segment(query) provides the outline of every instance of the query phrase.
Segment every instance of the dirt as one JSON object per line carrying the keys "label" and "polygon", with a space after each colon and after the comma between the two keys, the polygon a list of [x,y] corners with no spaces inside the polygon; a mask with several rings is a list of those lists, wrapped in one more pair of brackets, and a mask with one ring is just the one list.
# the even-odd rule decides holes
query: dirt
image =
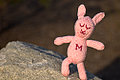
{"label": "dirt", "polygon": [[53,43],[54,39],[59,36],[72,35],[74,35],[74,24],[77,18],[76,14],[77,12],[77,7],[82,3],[84,3],[86,5],[87,11],[87,15],[89,15],[92,17],[97,13],[101,11],[103,11],[106,13],[106,17],[95,27],[95,30],[92,35],[90,39],[92,39],[100,41],[104,43],[105,45],[105,50],[101,51],[98,51],[94,49],[90,48],[88,48],[88,54],[85,62],[86,68],[88,71],[94,74],[95,74],[104,80],[119,80],[120,78],[119,76],[120,72],[119,68],[120,64],[120,55],[119,50],[120,44],[119,40],[120,40],[120,15],[120,1],[118,0],[102,0],[98,1],[94,0],[88,1],[89,0],[79,1],[71,0],[68,0],[64,1],[56,1],[53,7],[52,5],[50,9],[42,10],[44,11],[39,11],[32,16],[24,20],[24,17],[23,20],[18,24],[14,25],[14,27],[12,27],[0,33],[0,48],[4,47],[7,43],[14,40],[14,41],[18,40],[19,41],[23,41],[35,44],[45,48],[50,49],[54,51],[58,52],[64,55],[66,55],[67,46],[70,44],[66,44],[59,46],[55,46]]}

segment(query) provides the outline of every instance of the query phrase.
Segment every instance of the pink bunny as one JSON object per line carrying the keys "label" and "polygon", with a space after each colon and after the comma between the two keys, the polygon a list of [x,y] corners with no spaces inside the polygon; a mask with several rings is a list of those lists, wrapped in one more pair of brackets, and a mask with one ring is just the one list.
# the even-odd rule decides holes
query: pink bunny
{"label": "pink bunny", "polygon": [[78,72],[79,72],[79,76],[81,80],[87,80],[87,78],[84,66],[84,61],[86,56],[87,46],[90,47],[92,47],[98,50],[103,50],[104,48],[104,47],[103,43],[97,41],[91,40],[87,40],[87,38],[89,38],[94,29],[94,26],[104,18],[104,16],[105,16],[103,12],[101,12],[96,15],[91,19],[89,16],[85,16],[84,18],[84,16],[86,12],[86,9],[84,5],[83,4],[79,6],[78,11],[78,15],[77,13],[78,19],[75,24],[75,36],[69,36],[59,37],[54,40],[54,44],[59,45],[63,44],[64,43],[70,43],[69,47],[68,48],[67,53],[68,57],[65,59],[64,60],[62,63],[61,71],[64,76],[68,76],[70,72],[69,69],[69,64],[74,63],[72,64],[77,64]]}

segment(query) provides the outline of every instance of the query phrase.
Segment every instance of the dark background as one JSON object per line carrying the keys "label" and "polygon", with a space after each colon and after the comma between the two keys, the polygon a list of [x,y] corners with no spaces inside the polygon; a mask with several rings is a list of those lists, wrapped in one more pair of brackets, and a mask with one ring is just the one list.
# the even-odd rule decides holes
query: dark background
{"label": "dark background", "polygon": [[60,46],[56,46],[52,43],[57,36],[74,35],[74,24],[77,19],[77,9],[79,5],[83,3],[86,7],[87,11],[86,15],[88,15],[92,18],[96,13],[104,11],[106,14],[105,18],[98,24],[96,25],[95,30],[92,35],[90,39],[92,39],[100,41],[104,43],[105,45],[105,50],[101,51],[98,51],[94,49],[90,48],[88,48],[88,54],[85,62],[86,68],[88,71],[96,75],[104,80],[120,80],[120,51],[120,0],[0,0],[0,48],[3,48],[8,42],[17,40],[35,44],[45,48],[50,49],[59,53],[66,55],[66,52],[68,44],[65,44]]}

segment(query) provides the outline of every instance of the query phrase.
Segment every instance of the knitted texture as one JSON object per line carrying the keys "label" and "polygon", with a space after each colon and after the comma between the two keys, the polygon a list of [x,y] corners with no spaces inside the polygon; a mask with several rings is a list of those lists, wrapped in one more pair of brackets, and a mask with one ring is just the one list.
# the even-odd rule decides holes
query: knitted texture
{"label": "knitted texture", "polygon": [[75,32],[75,36],[70,36],[58,37],[54,40],[54,44],[58,45],[62,45],[64,43],[70,43],[70,44],[67,51],[67,56],[69,56],[65,59],[64,60],[62,63],[61,72],[64,76],[68,76],[70,73],[69,68],[69,64],[74,63],[72,64],[77,64],[78,72],[79,72],[79,76],[81,80],[87,80],[86,71],[85,73],[84,63],[83,63],[85,59],[87,51],[87,46],[90,47],[94,48],[98,50],[103,50],[104,48],[104,44],[98,41],[92,40],[87,40],[90,36],[94,29],[94,26],[98,23],[104,18],[105,14],[102,12],[101,12],[96,15],[91,19],[89,16],[85,16],[84,18],[84,16],[86,13],[86,9],[84,5],[82,4],[81,4],[78,9],[78,14],[77,12],[78,19],[75,24],[75,28],[74,26]]}

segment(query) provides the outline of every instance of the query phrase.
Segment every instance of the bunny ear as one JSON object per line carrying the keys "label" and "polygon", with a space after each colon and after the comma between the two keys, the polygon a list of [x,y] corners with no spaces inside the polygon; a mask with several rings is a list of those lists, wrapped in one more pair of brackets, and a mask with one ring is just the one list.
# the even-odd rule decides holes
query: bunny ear
{"label": "bunny ear", "polygon": [[81,4],[78,9],[78,13],[77,14],[78,18],[83,17],[84,17],[84,16],[86,13],[86,9],[84,5],[82,4]]}
{"label": "bunny ear", "polygon": [[99,12],[101,13],[96,14],[92,19],[95,25],[101,21],[104,17],[105,16],[104,12]]}

